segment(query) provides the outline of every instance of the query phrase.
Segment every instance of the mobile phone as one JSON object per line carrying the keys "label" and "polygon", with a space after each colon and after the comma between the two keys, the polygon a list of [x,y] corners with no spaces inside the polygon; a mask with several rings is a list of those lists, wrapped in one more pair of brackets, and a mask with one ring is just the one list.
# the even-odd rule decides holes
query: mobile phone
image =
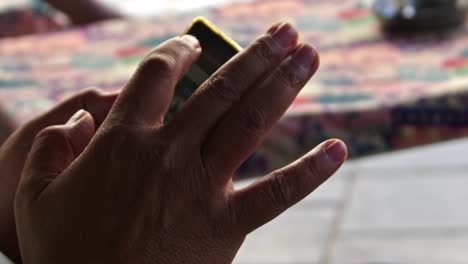
{"label": "mobile phone", "polygon": [[200,57],[189,69],[182,79],[178,83],[175,89],[173,98],[168,112],[165,117],[165,123],[169,122],[173,117],[182,107],[187,100],[203,82],[204,82],[218,69],[241,50],[243,49],[212,23],[205,18],[201,17],[196,17],[182,35],[188,34],[196,37],[199,41],[202,49],[202,53]]}

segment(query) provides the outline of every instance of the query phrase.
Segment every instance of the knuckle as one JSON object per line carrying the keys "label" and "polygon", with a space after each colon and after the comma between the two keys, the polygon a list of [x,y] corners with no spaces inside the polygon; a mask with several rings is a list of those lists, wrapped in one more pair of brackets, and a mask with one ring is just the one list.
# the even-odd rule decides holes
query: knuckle
{"label": "knuckle", "polygon": [[292,190],[290,185],[283,173],[279,172],[275,172],[271,177],[270,182],[269,194],[272,202],[278,209],[282,210],[288,208],[290,203]]}
{"label": "knuckle", "polygon": [[267,123],[265,115],[263,111],[257,107],[255,106],[250,106],[245,109],[244,112],[239,115],[241,119],[241,123],[240,127],[245,133],[253,135],[257,135],[265,133],[267,129]]}
{"label": "knuckle", "polygon": [[303,159],[304,168],[304,172],[306,177],[312,179],[320,179],[322,174],[322,172],[320,164],[317,159],[313,158]]}
{"label": "knuckle", "polygon": [[235,82],[230,81],[228,77],[220,75],[215,75],[207,80],[207,82],[204,86],[203,92],[207,94],[210,99],[216,102],[222,102],[231,103],[240,100],[240,94],[239,89],[236,88]]}
{"label": "knuckle", "polygon": [[91,100],[99,98],[103,96],[103,91],[97,88],[87,88],[81,92],[81,97],[85,99],[89,99]]}
{"label": "knuckle", "polygon": [[163,52],[158,51],[151,54],[146,58],[145,58],[140,67],[140,69],[144,74],[148,74],[149,77],[157,73],[166,76],[171,76],[173,73],[176,66],[176,62],[174,58],[170,55]]}
{"label": "knuckle", "polygon": [[266,36],[264,36],[253,43],[250,48],[251,52],[254,54],[255,58],[265,65],[269,65],[274,63],[279,60],[276,55],[275,49],[271,43],[270,37]]}
{"label": "knuckle", "polygon": [[49,140],[58,140],[65,137],[64,131],[59,127],[57,126],[51,126],[53,127],[48,127],[42,130],[37,134],[36,139],[37,140],[42,140],[40,141]]}
{"label": "knuckle", "polygon": [[193,45],[189,44],[189,42],[184,40],[179,37],[173,39],[173,43],[172,50],[176,53],[184,52],[189,53],[194,49]]}
{"label": "knuckle", "polygon": [[121,146],[134,145],[130,143],[133,142],[137,139],[141,138],[139,133],[140,129],[132,125],[122,124],[113,124],[101,129],[99,137],[109,143],[115,146]]}
{"label": "knuckle", "polygon": [[57,145],[68,146],[68,142],[67,137],[64,131],[60,127],[56,126],[52,126],[44,129],[39,132],[36,136],[34,140],[34,146],[31,150],[32,153],[35,153],[43,149],[43,148],[47,148],[52,145]]}
{"label": "knuckle", "polygon": [[78,110],[79,109],[88,109],[88,108],[92,103],[93,102],[98,102],[104,96],[104,92],[100,89],[96,88],[87,88],[83,90],[72,96],[68,98],[63,101],[63,104],[70,106],[74,109]]}
{"label": "knuckle", "polygon": [[301,79],[297,73],[286,66],[281,66],[278,70],[275,76],[276,80],[276,82],[283,86],[288,87],[296,88],[297,87],[301,84],[302,80]]}
{"label": "knuckle", "polygon": [[80,107],[83,109],[90,109],[94,102],[98,102],[103,96],[104,94],[102,90],[95,88],[88,88],[83,91],[78,98]]}

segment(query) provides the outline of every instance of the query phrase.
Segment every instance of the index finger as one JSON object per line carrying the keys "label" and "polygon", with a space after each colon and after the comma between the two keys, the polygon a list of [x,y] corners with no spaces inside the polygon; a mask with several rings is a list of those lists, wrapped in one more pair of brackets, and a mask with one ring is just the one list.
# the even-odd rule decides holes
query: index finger
{"label": "index finger", "polygon": [[203,143],[205,138],[222,116],[227,113],[231,106],[239,100],[250,88],[258,83],[288,55],[296,48],[298,40],[298,33],[289,23],[281,23],[283,24],[273,26],[267,33],[255,40],[252,44],[229,61],[207,80],[191,97],[185,104],[181,110],[168,125],[168,130],[175,130],[170,133],[183,134],[181,139],[186,139],[190,142],[197,144]]}
{"label": "index finger", "polygon": [[124,89],[123,89],[112,110],[110,116],[119,123],[144,126],[159,126],[163,124],[164,116],[167,111],[171,101],[176,84],[182,76],[195,61],[199,56],[201,52],[201,48],[197,39],[193,36],[186,35],[171,39],[165,42],[153,50],[142,62],[134,75]]}

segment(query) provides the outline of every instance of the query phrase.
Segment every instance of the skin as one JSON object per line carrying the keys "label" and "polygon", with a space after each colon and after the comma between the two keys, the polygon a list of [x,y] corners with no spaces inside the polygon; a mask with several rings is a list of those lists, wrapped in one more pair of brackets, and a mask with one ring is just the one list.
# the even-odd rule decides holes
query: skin
{"label": "skin", "polygon": [[94,114],[83,110],[74,115],[65,125],[51,126],[41,131],[36,137],[26,161],[15,201],[15,212],[19,242],[24,263],[231,263],[247,234],[273,219],[313,191],[339,168],[346,158],[346,146],[340,141],[335,139],[324,142],[300,159],[290,165],[268,175],[244,189],[234,190],[232,178],[236,170],[261,142],[292,102],[300,90],[315,72],[319,65],[317,52],[308,44],[298,44],[298,33],[288,24],[277,24],[224,66],[199,88],[169,124],[163,124],[164,116],[169,106],[176,83],[202,52],[194,37],[185,36],[172,39],[159,46],[146,57],[133,77],[121,93],[101,126],[97,128]]}
{"label": "skin", "polygon": [[96,122],[96,126],[99,126],[106,116],[117,96],[117,93],[105,93],[96,89],[87,89],[65,100],[49,111],[32,120],[14,132],[0,148],[0,236],[0,250],[16,263],[20,263],[21,259],[16,232],[13,206],[14,202],[14,198],[23,167],[28,154],[35,137],[40,131],[49,126],[63,124],[72,115],[77,111],[81,109],[85,109],[94,115]]}
{"label": "skin", "polygon": [[[95,89],[91,89],[80,93],[65,101],[50,111],[36,118],[17,130],[0,148],[0,242],[0,250],[17,263],[21,263],[21,257],[19,251],[14,218],[13,213],[13,202],[20,176],[24,163],[33,141],[38,132],[49,126],[62,124],[74,113],[82,108],[88,110],[96,116],[98,122],[103,120],[105,115],[110,109],[109,102],[113,102],[117,95],[115,94],[105,94]],[[47,0],[48,3],[67,14],[74,24],[78,25],[90,23],[108,19],[113,19],[123,17],[119,12],[107,6],[103,5],[100,1],[88,0],[73,1],[53,0]],[[101,108],[101,106],[107,106],[107,108]]]}

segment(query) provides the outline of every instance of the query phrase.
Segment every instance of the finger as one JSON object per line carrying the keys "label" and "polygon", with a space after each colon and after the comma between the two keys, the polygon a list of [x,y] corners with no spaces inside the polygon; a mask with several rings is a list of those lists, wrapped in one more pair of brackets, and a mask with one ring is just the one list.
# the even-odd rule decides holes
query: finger
{"label": "finger", "polygon": [[[202,153],[204,162],[209,169],[217,175],[223,175],[227,176],[221,180],[221,183],[226,182],[246,158],[250,155],[288,108],[302,88],[317,70],[319,63],[319,59],[317,53],[311,46],[307,45],[301,44],[293,54],[289,57],[257,88],[245,96],[239,103],[232,107],[228,113],[214,130],[211,137],[207,139],[205,146]],[[225,144],[234,138],[236,144]]]}
{"label": "finger", "polygon": [[81,109],[88,111],[93,117],[97,127],[103,122],[117,97],[120,92],[112,92],[108,93],[98,89],[93,88],[91,89],[86,89],[68,98],[47,112],[32,121],[28,127],[28,131],[32,140],[39,131],[46,127],[65,123],[74,113]]}
{"label": "finger", "polygon": [[290,24],[284,23],[280,25],[275,25],[264,35],[258,38],[255,42],[224,65],[196,91],[169,125],[169,128],[174,127],[178,130],[186,133],[188,139],[193,142],[201,143],[217,122],[241,97],[249,88],[253,86],[279,64],[297,45],[298,33]]}
{"label": "finger", "polygon": [[[67,119],[80,109],[84,109],[91,113],[95,118],[95,125],[99,126],[107,115],[118,94],[118,92],[106,93],[97,89],[87,89],[68,98],[50,110],[32,120],[20,129],[19,129],[3,144],[4,154],[0,159],[7,161],[0,165],[0,182],[3,182],[0,186],[3,201],[13,201],[15,196],[20,179],[20,176],[32,144],[38,132],[47,127],[65,123]],[[4,247],[5,252],[10,254],[13,259],[18,259],[17,263],[20,263],[20,256],[16,249],[18,248],[15,228],[9,235],[12,244]],[[4,211],[10,210],[10,217],[6,217],[4,221],[10,221],[10,225],[14,227],[14,221],[12,204],[9,204],[9,209],[5,209]],[[7,227],[7,224],[2,225]]]}
{"label": "finger", "polygon": [[185,34],[184,36],[171,39],[165,42],[152,51],[143,61],[130,81],[123,90],[116,103],[112,111],[112,118],[118,122],[125,124],[136,124],[146,126],[163,125],[164,116],[168,109],[172,98],[174,89],[177,83],[199,56],[201,52],[200,44],[196,38]]}
{"label": "finger", "polygon": [[17,145],[9,146],[15,148],[17,155],[13,158],[17,163],[15,167],[20,171],[11,174],[20,174],[23,168],[24,162],[30,150],[30,148],[38,132],[47,127],[65,123],[73,114],[82,109],[88,112],[93,116],[96,128],[100,125],[106,117],[114,102],[118,95],[118,92],[113,92],[107,93],[97,89],[87,89],[68,98],[50,110],[31,121],[22,128],[15,132],[16,142],[20,142]]}
{"label": "finger", "polygon": [[39,195],[39,193],[77,158],[89,143],[95,132],[94,118],[88,112],[81,110],[74,114],[65,125],[52,126],[43,130],[36,136],[24,168],[23,175],[21,181],[21,185],[31,186],[33,195]]}
{"label": "finger", "polygon": [[249,233],[278,216],[287,209],[304,198],[329,178],[342,164],[346,158],[347,152],[345,144],[339,140],[330,140],[323,143],[299,160],[284,168],[272,173],[255,183],[245,188],[234,193],[231,199],[233,214],[237,216],[235,220],[242,232]]}

